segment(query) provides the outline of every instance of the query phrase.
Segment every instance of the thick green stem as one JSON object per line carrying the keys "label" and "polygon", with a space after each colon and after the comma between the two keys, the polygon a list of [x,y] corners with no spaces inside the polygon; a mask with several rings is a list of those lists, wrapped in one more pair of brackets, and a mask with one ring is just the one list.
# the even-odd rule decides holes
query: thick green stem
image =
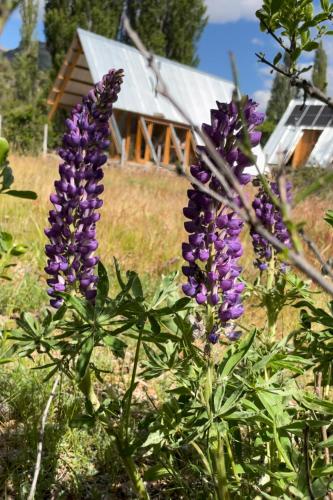
{"label": "thick green stem", "polygon": [[98,398],[94,391],[92,383],[91,378],[89,367],[88,367],[83,378],[81,380],[78,385],[79,388],[85,396],[87,401],[91,404],[92,408],[96,411],[100,408],[100,403]]}
{"label": "thick green stem", "polygon": [[214,454],[214,459],[217,477],[217,493],[219,500],[229,500],[229,495],[225,462],[224,453],[224,449],[223,442],[219,433],[218,434],[217,444],[217,448]]}
{"label": "thick green stem", "polygon": [[136,465],[134,461],[130,455],[126,453],[126,445],[124,446],[122,441],[120,437],[116,435],[116,443],[118,451],[128,475],[133,485],[135,492],[140,500],[149,500],[149,495],[146,489],[146,487],[141,475],[137,469]]}
{"label": "thick green stem", "polygon": [[[267,311],[268,325],[268,335],[269,341],[275,340],[276,332],[276,319],[277,321],[276,315],[274,310],[269,310],[269,306]],[[273,255],[269,263],[268,273],[267,280],[267,290],[269,291],[273,288],[275,276],[275,259]]]}
{"label": "thick green stem", "polygon": [[230,461],[233,472],[234,475],[237,482],[238,483],[240,483],[240,478],[237,472],[236,465],[233,454],[231,446],[227,434],[225,434],[224,437],[225,444],[227,449],[228,456]]}

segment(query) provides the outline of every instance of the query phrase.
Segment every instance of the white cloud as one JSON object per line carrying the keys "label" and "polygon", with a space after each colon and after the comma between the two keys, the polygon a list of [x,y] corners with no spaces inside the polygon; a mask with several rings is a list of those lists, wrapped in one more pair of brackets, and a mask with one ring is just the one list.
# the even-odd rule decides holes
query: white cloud
{"label": "white cloud", "polygon": [[270,90],[258,90],[253,93],[253,97],[255,101],[259,104],[259,108],[261,111],[265,111],[271,94]]}
{"label": "white cloud", "polygon": [[262,40],[258,38],[255,37],[251,39],[251,43],[256,46],[263,46],[265,45],[263,41],[264,40]]}
{"label": "white cloud", "polygon": [[208,14],[210,22],[215,23],[223,23],[237,21],[241,19],[255,20],[255,13],[262,5],[262,0],[206,0]]}

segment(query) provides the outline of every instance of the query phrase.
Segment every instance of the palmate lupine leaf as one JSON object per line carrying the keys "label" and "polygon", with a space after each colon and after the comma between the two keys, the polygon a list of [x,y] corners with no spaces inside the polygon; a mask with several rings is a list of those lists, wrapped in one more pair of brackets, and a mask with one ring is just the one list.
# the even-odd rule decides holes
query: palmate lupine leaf
{"label": "palmate lupine leaf", "polygon": [[220,365],[218,369],[218,375],[222,378],[230,375],[236,367],[246,356],[253,342],[257,332],[255,328],[251,333],[246,336],[235,348],[231,346],[226,354],[224,359]]}

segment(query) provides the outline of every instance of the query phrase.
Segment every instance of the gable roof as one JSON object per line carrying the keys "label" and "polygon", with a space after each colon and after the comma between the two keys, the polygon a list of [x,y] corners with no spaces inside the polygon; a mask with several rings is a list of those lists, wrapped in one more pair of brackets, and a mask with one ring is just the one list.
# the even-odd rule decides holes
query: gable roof
{"label": "gable roof", "polygon": [[[57,105],[72,106],[78,102],[81,96],[85,95],[93,83],[97,83],[111,68],[123,68],[125,76],[122,90],[114,107],[123,110],[151,117],[162,118],[168,121],[187,125],[186,121],[163,96],[155,94],[155,76],[138,50],[127,45],[78,28],[76,37],[66,58],[74,59],[69,53],[77,51],[76,46],[83,52],[77,55],[72,62],[65,61],[49,97],[48,103],[52,106],[57,99]],[[231,99],[233,87],[231,82],[159,56],[155,57],[163,78],[167,83],[172,94],[185,110],[189,112],[194,123],[199,125],[210,120],[210,109],[215,107],[216,100],[227,101]],[[68,66],[72,66],[69,78],[65,76]]]}
{"label": "gable roof", "polygon": [[308,159],[308,164],[320,165],[324,167],[332,162],[333,152],[333,110],[329,107],[320,101],[312,99],[308,99],[304,105],[303,100],[292,99],[272,134],[264,147],[264,151],[268,164],[272,165],[276,165],[283,161],[287,162],[295,150],[296,146],[303,135],[303,131],[308,129],[322,131]]}

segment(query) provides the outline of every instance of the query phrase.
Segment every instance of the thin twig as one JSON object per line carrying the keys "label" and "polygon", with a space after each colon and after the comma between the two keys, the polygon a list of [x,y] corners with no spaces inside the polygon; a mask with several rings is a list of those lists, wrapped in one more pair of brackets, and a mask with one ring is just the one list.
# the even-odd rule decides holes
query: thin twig
{"label": "thin twig", "polygon": [[330,265],[327,264],[327,263],[322,256],[317,246],[308,235],[307,236],[302,228],[299,232],[300,235],[316,258],[321,265],[322,266],[322,270],[325,270],[326,274],[330,276],[333,280],[333,270],[332,270]]}
{"label": "thin twig", "polygon": [[46,404],[41,420],[39,432],[39,440],[37,446],[37,453],[36,462],[35,466],[33,479],[29,495],[27,500],[32,500],[35,498],[35,494],[39,475],[40,474],[43,444],[46,423],[51,404],[56,394],[56,390],[61,378],[60,373],[56,378],[52,387],[51,392]]}

